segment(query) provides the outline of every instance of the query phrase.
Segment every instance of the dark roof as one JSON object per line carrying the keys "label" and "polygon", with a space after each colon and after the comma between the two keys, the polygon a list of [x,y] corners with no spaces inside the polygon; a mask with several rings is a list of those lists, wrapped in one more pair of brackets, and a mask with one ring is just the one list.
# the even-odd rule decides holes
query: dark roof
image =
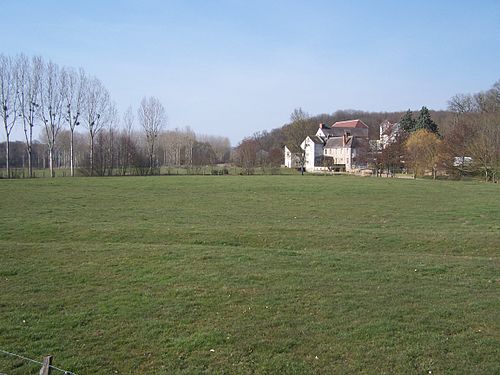
{"label": "dark roof", "polygon": [[337,148],[344,147],[343,142],[343,137],[332,137],[328,139],[327,139],[326,143],[325,148]]}
{"label": "dark roof", "polygon": [[330,135],[334,135],[334,132],[339,129],[324,128],[320,128],[326,136]]}
{"label": "dark roof", "polygon": [[368,126],[362,121],[358,119],[355,120],[341,121],[335,123],[332,127],[349,128],[364,128],[368,129]]}
{"label": "dark roof", "polygon": [[352,147],[355,148],[369,148],[369,142],[367,139],[361,138],[353,137],[352,143]]}
{"label": "dark roof", "polygon": [[331,137],[327,139],[326,143],[325,148],[340,148],[344,147],[349,148],[355,148],[364,147],[368,145],[368,141],[366,139],[349,136],[345,145],[343,143],[343,137]]}
{"label": "dark roof", "polygon": [[296,153],[302,153],[303,151],[299,146],[292,144],[286,144],[288,145],[284,145],[291,151],[289,152]]}
{"label": "dark roof", "polygon": [[323,140],[319,137],[315,135],[312,135],[308,137],[316,144],[323,144]]}

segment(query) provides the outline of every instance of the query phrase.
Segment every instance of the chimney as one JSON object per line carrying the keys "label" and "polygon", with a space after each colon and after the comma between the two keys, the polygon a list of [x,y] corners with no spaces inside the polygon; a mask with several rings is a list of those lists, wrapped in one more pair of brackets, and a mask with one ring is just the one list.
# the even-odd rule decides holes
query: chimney
{"label": "chimney", "polygon": [[347,139],[348,137],[346,132],[344,132],[343,137],[343,146],[345,146],[347,142]]}
{"label": "chimney", "polygon": [[320,123],[319,126],[320,129],[324,129],[324,123]]}

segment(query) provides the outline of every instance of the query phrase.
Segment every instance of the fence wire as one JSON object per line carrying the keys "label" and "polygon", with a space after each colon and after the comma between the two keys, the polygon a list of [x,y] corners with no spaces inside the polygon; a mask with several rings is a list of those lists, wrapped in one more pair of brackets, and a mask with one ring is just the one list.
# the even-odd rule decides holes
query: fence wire
{"label": "fence wire", "polygon": [[[43,366],[43,362],[38,361],[21,355],[9,352],[2,349],[0,349],[0,352],[5,354],[8,355],[16,357],[24,360],[27,361],[38,364],[38,365]],[[76,374],[70,371],[65,370],[52,365],[49,365],[50,368],[61,372],[65,375],[76,375]]]}

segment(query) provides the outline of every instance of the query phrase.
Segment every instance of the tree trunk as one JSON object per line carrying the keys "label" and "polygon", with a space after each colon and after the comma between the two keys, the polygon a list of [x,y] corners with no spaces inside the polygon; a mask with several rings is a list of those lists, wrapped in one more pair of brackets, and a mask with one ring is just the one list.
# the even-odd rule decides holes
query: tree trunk
{"label": "tree trunk", "polygon": [[71,129],[70,138],[70,173],[71,177],[74,177],[74,133],[73,129]]}
{"label": "tree trunk", "polygon": [[153,173],[153,165],[154,149],[154,143],[151,144],[150,155],[150,161],[149,159],[150,167],[150,175],[154,174]]}
{"label": "tree trunk", "polygon": [[49,148],[49,165],[50,177],[53,178],[55,177],[54,168],[54,159],[53,146],[52,146],[50,147]]}
{"label": "tree trunk", "polygon": [[93,176],[94,166],[94,139],[93,135],[91,135],[90,140],[90,175]]}
{"label": "tree trunk", "polygon": [[10,170],[10,139],[9,139],[10,137],[8,133],[6,133],[6,164],[7,178],[9,178],[11,177]]}
{"label": "tree trunk", "polygon": [[33,177],[32,166],[32,146],[30,145],[27,146],[28,160],[28,175],[31,179]]}

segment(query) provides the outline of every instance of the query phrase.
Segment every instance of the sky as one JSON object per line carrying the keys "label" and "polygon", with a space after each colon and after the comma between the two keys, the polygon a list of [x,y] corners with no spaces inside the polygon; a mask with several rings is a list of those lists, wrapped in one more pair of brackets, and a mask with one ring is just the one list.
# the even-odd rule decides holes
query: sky
{"label": "sky", "polygon": [[228,136],[233,145],[254,132],[278,127],[288,122],[292,111],[299,106],[310,114],[331,113],[340,109],[356,109],[370,111],[392,111],[421,108],[445,109],[451,95],[486,90],[500,78],[500,0],[378,1],[374,0],[310,1],[177,0],[69,1],[0,0],[1,21],[0,26],[0,53],[13,56],[19,53],[42,56],[64,66],[83,67],[86,72],[99,78],[109,90],[122,114],[129,105],[136,109],[144,96],[158,96],[168,115],[167,129],[190,127],[197,133]]}

